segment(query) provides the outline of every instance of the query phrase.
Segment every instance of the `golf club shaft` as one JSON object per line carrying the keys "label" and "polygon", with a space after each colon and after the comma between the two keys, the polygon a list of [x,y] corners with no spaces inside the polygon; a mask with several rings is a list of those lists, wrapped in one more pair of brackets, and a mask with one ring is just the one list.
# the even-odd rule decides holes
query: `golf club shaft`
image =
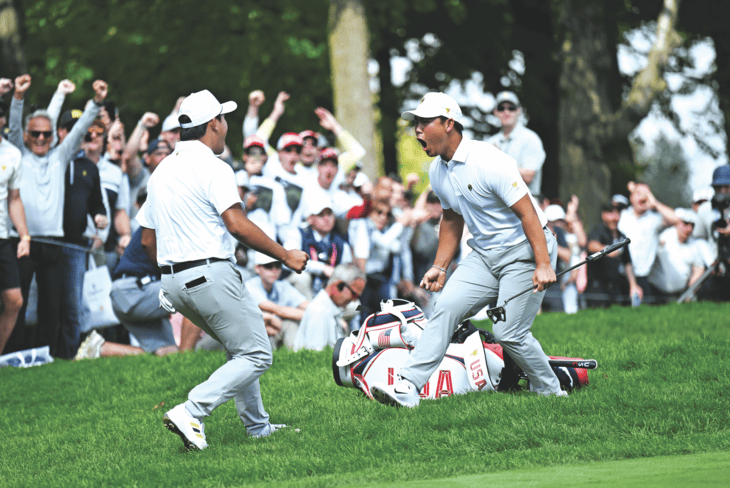
{"label": "golf club shaft", "polygon": [[597,361],[594,359],[547,359],[551,367],[570,367],[574,368],[595,369],[597,368]]}
{"label": "golf club shaft", "polygon": [[[625,239],[625,240],[606,247],[602,250],[587,257],[587,259],[557,274],[556,279],[569,272],[588,263],[596,260],[619,249],[620,248],[630,243],[630,239]],[[516,294],[510,298],[506,299],[503,306],[513,299],[537,288],[537,285],[534,286]],[[549,284],[545,289],[550,286]]]}

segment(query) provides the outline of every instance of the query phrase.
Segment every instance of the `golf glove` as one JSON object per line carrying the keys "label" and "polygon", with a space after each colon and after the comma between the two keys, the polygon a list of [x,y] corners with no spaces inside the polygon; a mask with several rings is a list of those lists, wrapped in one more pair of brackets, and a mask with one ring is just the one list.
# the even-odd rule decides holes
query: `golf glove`
{"label": "golf glove", "polygon": [[177,311],[169,300],[165,295],[163,290],[161,289],[160,289],[158,297],[159,297],[160,307],[164,309],[168,312],[170,313],[174,313]]}

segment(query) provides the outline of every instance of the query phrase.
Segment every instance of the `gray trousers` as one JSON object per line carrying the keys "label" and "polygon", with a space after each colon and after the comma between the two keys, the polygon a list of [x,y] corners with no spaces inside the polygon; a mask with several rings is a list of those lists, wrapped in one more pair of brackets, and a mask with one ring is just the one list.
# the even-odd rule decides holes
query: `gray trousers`
{"label": "gray trousers", "polygon": [[[419,341],[400,371],[400,375],[413,383],[420,390],[442,361],[456,327],[464,320],[472,316],[489,304],[498,303],[532,286],[532,277],[536,267],[534,254],[528,240],[511,247],[492,250],[474,250],[460,262],[456,270],[447,282],[434,306],[434,310]],[[511,301],[505,308],[506,321],[495,324],[493,330],[496,339],[528,376],[531,391],[544,394],[550,394],[560,392],[560,385],[541,346],[531,333],[531,327],[542,301],[544,292],[534,293],[529,292]],[[551,232],[545,229],[545,235],[553,269],[556,265],[557,255],[557,243]]]}
{"label": "gray trousers", "polygon": [[[175,308],[186,317],[225,347],[228,361],[211,375],[208,379],[191,390],[185,405],[192,416],[201,419],[210,415],[215,408],[233,398],[239,415],[250,435],[258,435],[270,422],[262,403],[258,378],[272,365],[272,352],[263,321],[262,313],[244,286],[242,277],[230,262],[219,261],[173,274],[162,275],[162,288]],[[194,284],[202,278],[206,281],[200,284]]]}

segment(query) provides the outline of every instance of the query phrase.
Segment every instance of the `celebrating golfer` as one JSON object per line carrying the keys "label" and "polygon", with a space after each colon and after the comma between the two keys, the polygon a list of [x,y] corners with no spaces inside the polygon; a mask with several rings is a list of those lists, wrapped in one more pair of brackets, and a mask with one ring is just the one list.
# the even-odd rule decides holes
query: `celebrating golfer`
{"label": "celebrating golfer", "polygon": [[163,420],[167,428],[180,436],[187,449],[204,449],[207,445],[202,419],[224,402],[234,398],[238,413],[249,434],[256,437],[268,436],[280,426],[271,424],[262,404],[258,379],[272,364],[272,354],[261,311],[244,286],[241,276],[234,266],[235,238],[249,247],[273,257],[299,273],[305,268],[309,256],[300,250],[286,250],[245,217],[232,168],[214,155],[223,153],[228,126],[224,115],[236,109],[235,102],[220,103],[208,90],[190,94],[181,104],[178,117],[181,127],[181,140],[170,155],[161,162],[148,181],[148,198],[136,217],[143,228],[142,243],[149,257],[160,266],[162,277],[161,305],[169,311],[176,309],[225,347],[229,360],[205,381],[189,392],[188,401],[178,405],[166,413]]}
{"label": "celebrating golfer", "polygon": [[[429,172],[430,182],[444,210],[439,236],[439,245],[434,264],[422,279],[421,287],[433,292],[442,291],[428,324],[393,385],[373,383],[370,393],[382,403],[414,407],[420,403],[419,392],[442,360],[457,325],[487,305],[509,297],[533,285],[536,289],[509,302],[506,308],[506,321],[494,325],[493,332],[497,340],[527,375],[531,391],[546,395],[565,396],[540,344],[531,334],[531,326],[541,304],[546,286],[556,281],[554,269],[557,257],[557,242],[545,226],[547,219],[533,199],[519,173],[516,161],[488,143],[469,140],[462,135],[462,112],[456,101],[444,93],[425,94],[416,109],[403,114],[403,119],[414,120],[416,136],[428,155],[437,157],[431,162]],[[445,286],[446,270],[458,251],[465,222],[473,237],[467,243],[474,250],[463,259]]]}

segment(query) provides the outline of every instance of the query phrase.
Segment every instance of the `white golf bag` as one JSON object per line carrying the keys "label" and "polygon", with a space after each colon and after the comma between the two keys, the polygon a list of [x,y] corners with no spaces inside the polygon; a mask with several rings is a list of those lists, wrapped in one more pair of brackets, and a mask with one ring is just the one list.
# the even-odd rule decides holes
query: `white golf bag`
{"label": "white golf bag", "polygon": [[[368,316],[361,329],[337,341],[334,350],[332,366],[335,382],[340,386],[361,389],[371,400],[370,385],[376,382],[393,384],[396,375],[415,346],[427,322],[421,309],[407,300],[394,299],[381,302],[381,312]],[[456,394],[464,394],[471,391],[497,391],[505,365],[502,347],[498,344],[483,341],[481,335],[489,333],[472,327],[459,328],[459,338],[450,344],[443,360],[421,391],[421,399],[435,399]],[[587,370],[583,368],[565,365],[566,361],[556,360],[553,369],[561,384],[568,390],[588,385]],[[573,362],[579,359],[561,358]]]}

